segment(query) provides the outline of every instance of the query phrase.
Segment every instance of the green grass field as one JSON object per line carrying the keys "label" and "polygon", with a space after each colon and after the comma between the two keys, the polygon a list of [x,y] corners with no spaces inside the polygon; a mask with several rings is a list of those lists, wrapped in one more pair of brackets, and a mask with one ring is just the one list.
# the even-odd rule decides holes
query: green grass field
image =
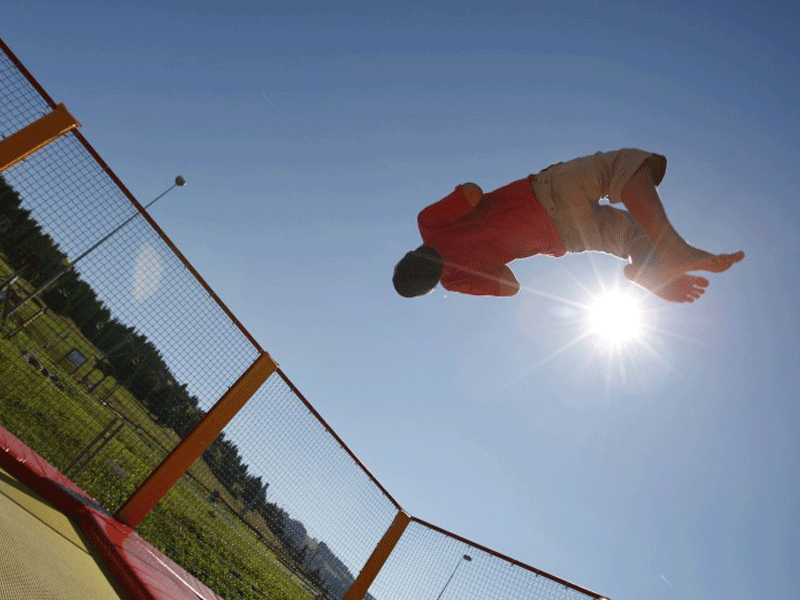
{"label": "green grass field", "polygon": [[[90,390],[102,378],[98,371],[90,374],[91,362],[77,369],[63,358],[74,347],[87,357],[100,357],[100,352],[80,333],[72,322],[45,311],[23,328],[19,328],[40,310],[31,302],[0,331],[0,424],[63,472],[103,429],[116,419],[125,419],[125,425],[76,477],[74,468],[67,474],[110,511],[119,507],[180,439],[175,432],[158,425],[135,398],[110,377]],[[277,540],[257,513],[248,514],[249,527],[235,514],[242,502],[228,493],[201,459],[191,469],[191,479],[184,477],[142,523],[136,531],[224,598],[270,598],[276,600],[298,600],[312,597],[311,588],[299,575],[290,573],[291,565]],[[210,490],[219,490],[221,500],[212,505],[205,494]],[[0,282],[11,272],[6,263],[0,259]]]}

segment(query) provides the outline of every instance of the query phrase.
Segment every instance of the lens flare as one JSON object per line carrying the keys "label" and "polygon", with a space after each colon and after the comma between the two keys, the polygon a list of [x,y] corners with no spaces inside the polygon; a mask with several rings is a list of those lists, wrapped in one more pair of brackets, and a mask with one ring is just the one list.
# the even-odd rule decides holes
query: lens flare
{"label": "lens flare", "polygon": [[639,308],[635,300],[621,293],[610,293],[596,299],[589,309],[589,321],[592,332],[609,343],[618,344],[636,339],[641,335],[641,317]]}
{"label": "lens flare", "polygon": [[141,248],[136,257],[133,276],[133,290],[134,296],[137,302],[143,301],[157,292],[162,283],[164,272],[164,264],[158,252],[151,244],[147,243]]}

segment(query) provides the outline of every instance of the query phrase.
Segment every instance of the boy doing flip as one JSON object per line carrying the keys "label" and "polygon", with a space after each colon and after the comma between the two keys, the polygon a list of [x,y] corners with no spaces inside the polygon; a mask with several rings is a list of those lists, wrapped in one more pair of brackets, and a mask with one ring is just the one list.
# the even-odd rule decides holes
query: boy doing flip
{"label": "boy doing flip", "polygon": [[[702,295],[709,283],[707,278],[688,274],[695,271],[723,272],[744,258],[744,253],[713,254],[690,245],[675,230],[669,222],[656,189],[666,173],[666,157],[636,149],[621,149],[554,164],[537,174],[520,179],[486,194],[474,183],[460,184],[451,194],[419,212],[418,224],[423,244],[405,255],[394,268],[393,284],[400,296],[413,297],[429,293],[439,282],[447,290],[475,295],[511,296],[521,287],[507,264],[513,260],[541,254],[559,257],[569,252],[601,251],[628,261],[623,272],[628,279],[664,299],[675,302],[692,302]],[[622,203],[627,210],[599,202],[606,196],[612,205]]]}

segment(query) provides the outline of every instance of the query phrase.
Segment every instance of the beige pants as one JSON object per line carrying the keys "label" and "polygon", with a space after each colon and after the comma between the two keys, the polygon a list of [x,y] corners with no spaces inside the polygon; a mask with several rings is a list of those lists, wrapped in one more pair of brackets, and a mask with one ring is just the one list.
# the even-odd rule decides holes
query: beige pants
{"label": "beige pants", "polygon": [[551,165],[536,175],[534,190],[538,200],[553,219],[569,252],[598,251],[609,253],[622,258],[629,258],[631,244],[644,234],[628,212],[600,202],[601,198],[607,198],[612,203],[621,203],[621,191],[632,175],[645,163],[650,167],[654,183],[658,185],[663,178],[666,170],[666,157],[636,149],[621,149],[609,152],[598,152],[593,155]]}

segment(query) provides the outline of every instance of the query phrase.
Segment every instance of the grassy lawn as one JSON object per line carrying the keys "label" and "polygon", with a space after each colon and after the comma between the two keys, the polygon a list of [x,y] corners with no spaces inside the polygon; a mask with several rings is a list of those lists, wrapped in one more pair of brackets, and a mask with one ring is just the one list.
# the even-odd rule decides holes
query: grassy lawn
{"label": "grassy lawn", "polygon": [[[115,419],[126,423],[78,474],[76,465],[67,474],[109,510],[116,510],[180,439],[174,432],[157,424],[137,399],[110,377],[100,383],[101,374],[89,372],[90,362],[77,369],[63,357],[73,347],[87,357],[101,356],[71,321],[45,312],[19,330],[20,325],[36,315],[39,308],[30,303],[0,331],[0,423],[60,470],[66,471],[84,448]],[[269,598],[275,600],[302,600],[312,596],[300,577],[291,573],[270,549],[280,546],[259,515],[252,513],[246,517],[258,535],[233,512],[241,508],[241,501],[228,493],[201,459],[192,467],[192,479],[184,477],[137,529],[141,535],[225,598]],[[210,490],[219,490],[221,499],[212,505],[205,494]],[[0,260],[0,282],[11,270]],[[10,339],[5,336],[18,329]]]}

